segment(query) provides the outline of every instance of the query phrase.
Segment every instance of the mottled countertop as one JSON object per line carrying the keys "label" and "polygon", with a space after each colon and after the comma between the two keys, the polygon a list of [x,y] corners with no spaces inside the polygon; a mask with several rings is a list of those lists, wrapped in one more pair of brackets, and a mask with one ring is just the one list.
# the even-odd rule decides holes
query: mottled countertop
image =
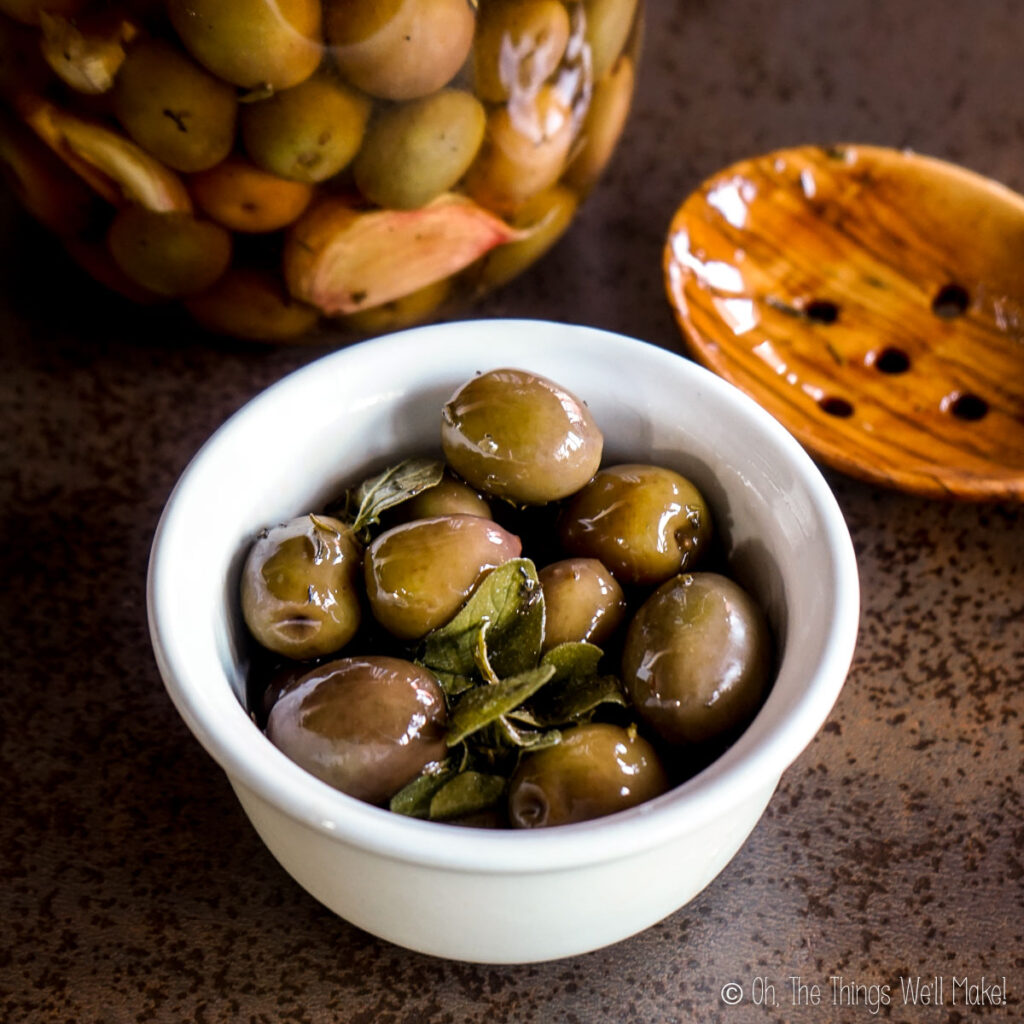
{"label": "mottled countertop", "polygon": [[[323,353],[323,347],[267,349],[198,337],[173,316],[132,308],[85,284],[5,196],[0,204],[5,256],[0,291],[0,625],[3,672],[0,684],[0,1019],[11,1024],[121,1024],[125,1022],[530,1022],[1017,1021],[1024,1017],[1024,518],[1019,507],[940,504],[829,475],[855,541],[864,593],[859,645],[845,689],[819,736],[787,772],[765,815],[733,863],[692,903],[638,937],[577,959],[525,967],[484,967],[441,961],[404,951],[360,932],[313,902],[272,860],[245,819],[224,777],[184,727],[163,690],[149,646],[143,598],[148,549],[162,504],[194,450],[225,418],[265,385]],[[539,316],[595,325],[679,347],[660,281],[660,246],[673,209],[704,177],[742,156],[801,142],[857,141],[914,147],[1024,188],[1024,16],[1018,0],[898,0],[869,4],[853,0],[652,0],[636,110],[612,169],[565,239],[543,263],[476,311],[485,315]],[[1004,986],[1009,1007],[954,1005],[953,978]],[[900,982],[943,978],[945,1006],[904,1006]],[[743,986],[738,1007],[722,1000],[729,982]]]}

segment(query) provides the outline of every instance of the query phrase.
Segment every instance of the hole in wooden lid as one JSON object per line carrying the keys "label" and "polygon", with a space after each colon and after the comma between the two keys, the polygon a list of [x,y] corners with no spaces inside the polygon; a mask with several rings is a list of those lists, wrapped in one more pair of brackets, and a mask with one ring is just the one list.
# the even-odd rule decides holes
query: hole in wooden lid
{"label": "hole in wooden lid", "polygon": [[853,415],[854,409],[851,403],[845,399],[835,396],[826,396],[819,400],[819,405],[822,410],[829,415],[839,418],[848,418]]}
{"label": "hole in wooden lid", "polygon": [[887,347],[873,355],[872,365],[882,373],[891,374],[901,374],[910,369],[910,359],[904,351],[895,347]]}
{"label": "hole in wooden lid", "polygon": [[837,304],[829,300],[815,299],[806,304],[802,310],[808,319],[817,323],[832,324],[839,318],[839,308]]}
{"label": "hole in wooden lid", "polygon": [[955,417],[962,420],[971,422],[980,420],[989,412],[988,402],[977,394],[955,392],[943,399],[942,406],[943,410],[949,412]]}
{"label": "hole in wooden lid", "polygon": [[947,319],[951,319],[961,315],[965,312],[969,304],[969,297],[966,289],[954,282],[943,286],[934,297],[932,303],[932,310],[935,315]]}

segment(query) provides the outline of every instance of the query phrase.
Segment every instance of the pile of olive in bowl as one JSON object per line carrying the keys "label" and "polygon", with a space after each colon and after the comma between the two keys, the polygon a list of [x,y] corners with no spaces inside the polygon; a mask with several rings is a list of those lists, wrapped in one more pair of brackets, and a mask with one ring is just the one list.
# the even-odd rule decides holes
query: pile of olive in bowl
{"label": "pile of olive in bowl", "polygon": [[566,824],[620,811],[659,796],[709,760],[750,721],[768,690],[773,659],[769,626],[756,602],[724,573],[707,571],[713,534],[711,509],[694,484],[672,468],[642,463],[602,465],[604,435],[584,401],[554,381],[522,369],[498,367],[462,384],[437,415],[441,458],[419,457],[399,461],[348,489],[340,502],[265,529],[249,551],[241,576],[240,597],[245,625],[263,650],[285,659],[252,672],[250,703],[266,713],[266,732],[273,743],[317,777],[352,796],[431,820],[528,828]]}
{"label": "pile of olive in bowl", "polygon": [[363,336],[421,321],[457,307],[516,276],[556,243],[604,169],[624,127],[632,98],[642,7],[638,0],[53,0],[0,0],[0,167],[31,214],[60,236],[70,256],[101,283],[139,302],[179,302],[208,330],[264,341],[300,339],[325,322]]}
{"label": "pile of olive in bowl", "polygon": [[[838,695],[850,663],[858,622],[857,568],[844,518],[820,473],[794,439],[748,397],[694,363],[656,347],[603,331],[538,321],[468,321],[420,328],[344,348],[284,378],[230,418],[195,456],[168,501],[153,544],[147,588],[151,634],[160,674],[182,718],[227,776],[248,818],[276,859],[312,895],[355,925],[406,947],[446,957],[488,962],[532,962],[583,952],[634,934],[685,904],[723,869],[753,830],[784,771],[815,736]],[[670,532],[679,566],[633,580],[612,540],[630,533],[623,524],[581,539],[613,494],[635,486],[617,475],[625,476],[671,483],[691,511]],[[494,407],[532,439],[543,424],[578,416],[569,449],[546,466],[535,448],[511,502],[488,458],[499,439],[475,416]],[[725,689],[690,706],[661,680],[697,678],[726,654],[748,673],[731,710]],[[523,419],[504,387],[501,407],[487,388],[510,366],[555,401]],[[675,613],[690,619],[702,657],[683,656]],[[383,710],[392,715],[376,748],[366,745],[367,725]],[[337,631],[349,637],[330,653],[315,650],[316,637]],[[319,549],[322,575],[312,582],[303,573]],[[357,742],[342,750],[346,723],[355,720]],[[269,651],[280,640],[296,644],[286,656]],[[723,630],[718,644],[699,634],[712,627]],[[643,511],[646,498],[620,507]]]}

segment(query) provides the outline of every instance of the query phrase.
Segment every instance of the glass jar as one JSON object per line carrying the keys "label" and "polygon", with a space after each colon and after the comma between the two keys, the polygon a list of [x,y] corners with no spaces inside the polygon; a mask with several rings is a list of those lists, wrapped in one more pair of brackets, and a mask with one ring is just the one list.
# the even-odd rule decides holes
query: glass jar
{"label": "glass jar", "polygon": [[624,127],[633,92],[643,0],[0,0],[0,165],[28,211],[58,235],[71,257],[102,284],[140,302],[180,302],[201,326],[219,333],[277,343],[304,338],[324,325],[366,335],[421,322],[459,307],[517,276],[557,241],[603,170]]}

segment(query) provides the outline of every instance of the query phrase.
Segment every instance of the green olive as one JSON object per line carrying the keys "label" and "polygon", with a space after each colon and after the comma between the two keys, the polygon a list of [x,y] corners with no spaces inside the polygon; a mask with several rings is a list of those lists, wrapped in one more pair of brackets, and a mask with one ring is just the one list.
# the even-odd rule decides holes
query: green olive
{"label": "green olive", "polygon": [[480,273],[481,286],[488,289],[504,285],[542,257],[562,236],[567,229],[579,205],[578,196],[569,188],[557,184],[528,199],[511,218],[512,226],[526,230],[526,237],[497,246],[490,251],[485,258]]}
{"label": "green olive", "polygon": [[476,490],[464,482],[446,473],[438,484],[421,492],[399,506],[395,510],[401,521],[406,522],[414,520],[461,514],[472,515],[491,519],[491,510],[489,504]]}
{"label": "green olive", "polygon": [[623,680],[638,715],[670,743],[699,743],[727,735],[748,722],[759,707],[767,690],[771,660],[771,638],[764,616],[751,597],[733,581],[714,573],[682,574],[662,584],[638,611],[628,627],[622,662]]}
{"label": "green olive", "polygon": [[463,65],[470,51],[475,27],[475,4],[465,0],[327,0],[325,7],[326,31],[332,54],[342,74],[358,88],[372,95],[391,100],[407,100],[429,95],[449,83]]}
{"label": "green olive", "polygon": [[476,376],[460,388],[443,408],[441,437],[444,454],[451,468],[471,485],[491,495],[524,504],[542,504],[563,498],[581,488],[599,468],[604,439],[586,405],[558,384],[542,376],[517,369],[497,369]]}
{"label": "green olive", "polygon": [[562,545],[569,554],[600,559],[622,584],[656,585],[683,570],[695,567],[710,542],[711,519],[707,503],[694,485],[683,476],[667,468],[643,464],[623,464],[603,469],[568,503],[560,527]]}
{"label": "green olive", "polygon": [[570,105],[557,89],[545,84],[533,97],[494,108],[488,117],[484,144],[465,177],[464,186],[469,195],[482,205],[505,214],[514,214],[531,198],[555,183],[565,167],[573,137],[573,120]]}
{"label": "green olive", "polygon": [[199,62],[224,81],[248,89],[285,90],[305,80],[317,69],[322,55],[321,0],[168,0],[167,7],[171,22],[186,47]]}
{"label": "green olive", "polygon": [[179,171],[192,172],[210,168],[228,156],[234,141],[237,102],[235,89],[216,78],[175,47],[159,39],[146,39],[132,46],[116,78],[113,93],[113,107],[115,114],[133,140],[163,163]]}
{"label": "green olive", "polygon": [[581,130],[581,145],[567,168],[564,181],[583,194],[591,189],[609,162],[625,126],[633,96],[635,76],[633,64],[629,57],[622,56],[615,64],[606,76],[595,85],[592,99]]}
{"label": "green olive", "polygon": [[243,568],[240,588],[243,617],[252,635],[264,647],[293,659],[306,659],[333,654],[349,642],[359,626],[361,614],[359,595],[360,549],[348,526],[331,517],[306,515],[266,531],[251,547]]}
{"label": "green olive", "polygon": [[457,183],[472,162],[482,142],[486,117],[482,104],[471,93],[456,89],[444,89],[427,97],[384,109],[372,121],[353,167],[356,184],[365,197],[382,207],[413,209],[422,206]]}
{"label": "green olive", "polygon": [[522,546],[518,538],[493,522],[475,515],[453,515],[415,521],[397,526],[379,535],[367,550],[365,561],[365,583],[371,609],[378,622],[394,635],[405,640],[417,639],[451,619],[468,597],[485,573],[519,555]]}
{"label": "green olive", "polygon": [[232,251],[231,236],[221,225],[197,219],[186,213],[156,213],[135,204],[121,209],[114,218],[107,235],[107,246],[116,265],[130,280],[157,295],[168,297],[178,297],[197,293],[213,285],[228,268]]}
{"label": "green olive", "polygon": [[435,677],[427,670],[405,660],[390,657],[370,656],[345,658],[326,663],[306,674],[276,700],[269,714],[266,733],[273,744],[304,769],[344,793],[373,804],[383,804],[430,763],[444,758],[447,716],[444,695]]}
{"label": "green olive", "polygon": [[567,9],[559,0],[496,0],[481,9],[473,53],[474,85],[477,93],[486,101],[503,102],[511,96],[534,94],[561,62],[569,40],[570,21]]}
{"label": "green olive", "polygon": [[668,777],[652,745],[636,734],[636,730],[605,723],[592,723],[579,726],[565,733],[560,743],[524,757],[510,783],[508,795],[509,816],[513,827],[530,828],[560,825],[589,820],[624,810],[659,796],[669,788]]}
{"label": "green olive", "polygon": [[621,54],[630,34],[638,5],[636,0],[582,0],[586,24],[585,37],[590,49],[594,80],[602,79]]}
{"label": "green olive", "polygon": [[370,103],[368,99],[332,76],[319,75],[291,89],[278,93],[267,99],[244,105],[241,116],[241,134],[244,147],[255,164],[272,173],[295,181],[314,183],[330,178],[347,166],[360,148],[370,111]]}
{"label": "green olive", "polygon": [[546,565],[538,574],[545,601],[545,650],[566,642],[587,642],[601,647],[623,621],[626,613],[626,604],[622,588],[608,570],[596,559],[572,558]]}

